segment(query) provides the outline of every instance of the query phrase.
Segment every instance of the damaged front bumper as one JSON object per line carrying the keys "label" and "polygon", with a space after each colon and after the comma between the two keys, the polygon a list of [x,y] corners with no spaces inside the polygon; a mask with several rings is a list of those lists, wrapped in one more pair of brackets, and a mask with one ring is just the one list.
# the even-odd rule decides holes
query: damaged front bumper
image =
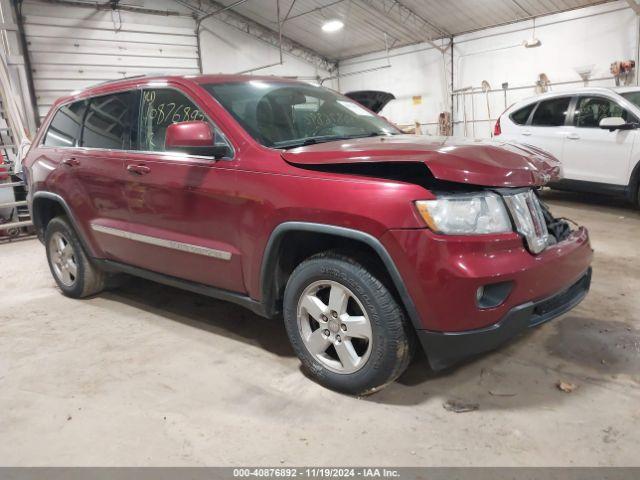
{"label": "damaged front bumper", "polygon": [[586,295],[590,287],[591,279],[591,267],[575,282],[567,289],[550,297],[537,301],[530,301],[512,308],[500,321],[488,327],[478,329],[456,332],[438,332],[426,330],[418,330],[417,334],[424,349],[427,353],[430,365],[435,370],[441,370],[472,356],[492,350],[529,329],[551,320],[565,313],[580,303]]}

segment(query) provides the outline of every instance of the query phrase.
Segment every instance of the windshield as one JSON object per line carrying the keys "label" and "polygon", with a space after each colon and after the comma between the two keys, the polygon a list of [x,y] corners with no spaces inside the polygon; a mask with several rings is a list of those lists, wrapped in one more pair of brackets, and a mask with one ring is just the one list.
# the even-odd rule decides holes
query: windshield
{"label": "windshield", "polygon": [[268,147],[279,148],[289,148],[336,140],[363,137],[399,134],[398,129],[353,101],[328,89],[304,84],[252,80],[245,82],[207,84],[203,86],[242,126],[255,140]]}
{"label": "windshield", "polygon": [[629,91],[631,92],[626,92],[620,93],[620,95],[635,105],[639,107],[640,107],[640,91]]}

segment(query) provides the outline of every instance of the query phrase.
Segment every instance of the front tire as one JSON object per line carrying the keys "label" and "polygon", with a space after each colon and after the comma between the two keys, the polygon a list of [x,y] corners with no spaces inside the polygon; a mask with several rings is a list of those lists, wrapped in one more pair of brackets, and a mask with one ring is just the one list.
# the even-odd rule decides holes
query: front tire
{"label": "front tire", "polygon": [[336,391],[357,395],[367,395],[379,390],[396,379],[407,368],[415,349],[415,337],[402,309],[388,289],[362,265],[348,256],[332,253],[323,253],[314,256],[298,265],[289,278],[285,291],[283,305],[285,324],[290,341],[303,366],[318,383]]}
{"label": "front tire", "polygon": [[93,264],[89,260],[82,246],[76,233],[65,217],[56,217],[48,223],[45,234],[45,244],[47,257],[50,269],[55,281],[64,295],[74,298],[81,298],[96,294],[104,289],[106,279],[106,275]]}

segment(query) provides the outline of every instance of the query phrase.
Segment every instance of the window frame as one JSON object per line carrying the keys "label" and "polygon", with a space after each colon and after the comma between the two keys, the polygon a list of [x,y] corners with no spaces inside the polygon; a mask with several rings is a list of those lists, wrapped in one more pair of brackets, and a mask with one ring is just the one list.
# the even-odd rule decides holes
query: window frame
{"label": "window frame", "polygon": [[579,102],[581,98],[596,98],[603,99],[615,104],[630,115],[635,118],[636,122],[634,123],[640,123],[640,118],[634,113],[626,107],[622,105],[617,99],[600,94],[592,94],[583,93],[576,95],[570,113],[571,117],[570,121],[569,126],[580,129],[597,129],[600,127],[590,127],[578,126],[574,124],[575,117],[575,113],[577,110]]}
{"label": "window frame", "polygon": [[[90,151],[97,151],[149,155],[157,155],[166,156],[169,160],[173,157],[200,159],[214,162],[221,161],[233,161],[237,159],[236,154],[238,150],[223,129],[218,126],[218,123],[213,121],[211,117],[193,97],[183,89],[176,85],[168,83],[159,84],[157,80],[146,83],[142,83],[132,87],[117,89],[108,92],[91,95],[84,97],[71,99],[57,106],[56,110],[50,117],[50,119],[38,143],[38,148],[51,149],[76,149]],[[223,134],[226,141],[231,150],[231,155],[227,158],[218,159],[212,156],[194,155],[176,152],[136,150],[124,150],[106,149],[90,147],[82,147],[78,145],[80,137],[76,139],[76,144],[72,147],[43,145],[46,137],[46,133],[50,127],[54,117],[64,106],[70,105],[76,102],[86,101],[90,104],[91,100],[95,98],[118,93],[125,93],[131,91],[138,91],[138,102],[136,113],[138,117],[135,122],[139,121],[140,110],[142,98],[142,90],[147,89],[169,89],[174,90],[182,94],[201,110],[206,120]],[[89,108],[87,108],[83,117],[81,128],[81,134],[84,127],[84,120]]]}
{"label": "window frame", "polygon": [[[538,102],[535,107],[532,111],[528,119],[526,126],[530,127],[539,128],[557,128],[565,126],[571,126],[570,117],[572,120],[577,96],[573,94],[566,94],[564,95],[560,95],[538,100]],[[565,98],[569,98],[569,102],[567,108],[567,113],[565,116],[564,123],[561,125],[536,125],[532,124],[533,118],[539,107],[544,102],[556,100]]]}

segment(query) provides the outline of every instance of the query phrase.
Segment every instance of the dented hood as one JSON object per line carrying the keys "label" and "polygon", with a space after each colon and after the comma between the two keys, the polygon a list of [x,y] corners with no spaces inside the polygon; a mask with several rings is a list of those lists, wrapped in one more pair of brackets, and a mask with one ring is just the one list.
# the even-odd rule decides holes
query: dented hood
{"label": "dented hood", "polygon": [[288,163],[302,167],[316,165],[367,163],[422,162],[428,167],[434,177],[440,180],[482,186],[509,187],[539,186],[559,179],[561,175],[560,163],[548,153],[531,146],[486,140],[476,140],[455,138],[407,135],[390,136],[355,139],[329,142],[283,151],[282,156]]}

